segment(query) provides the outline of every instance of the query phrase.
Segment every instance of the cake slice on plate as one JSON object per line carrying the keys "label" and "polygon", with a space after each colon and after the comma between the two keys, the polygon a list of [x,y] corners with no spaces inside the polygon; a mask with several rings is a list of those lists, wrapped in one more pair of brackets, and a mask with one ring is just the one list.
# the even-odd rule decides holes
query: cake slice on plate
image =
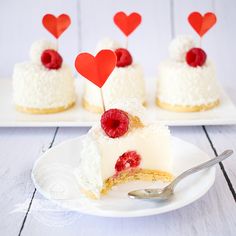
{"label": "cake slice on plate", "polygon": [[80,164],[75,172],[81,190],[90,198],[97,199],[108,192],[113,186],[134,180],[155,181],[159,180],[164,181],[169,181],[173,178],[171,174],[172,164],[170,133],[169,128],[158,123],[146,123],[140,114],[140,109],[133,109],[133,106],[130,107],[123,104],[121,109],[117,106],[106,111],[102,114],[100,124],[93,126],[83,140],[83,147],[80,158]]}
{"label": "cake slice on plate", "polygon": [[80,157],[80,163],[75,172],[79,186],[86,195],[91,198],[99,199],[102,194],[106,194],[113,186],[133,180],[159,180],[168,181],[172,180],[171,167],[170,133],[168,128],[160,124],[156,123],[151,124],[141,117],[145,114],[144,108],[138,100],[118,97],[113,103],[105,104],[104,93],[104,85],[115,68],[117,61],[117,55],[111,50],[101,50],[96,56],[86,53],[81,53],[76,57],[75,64],[76,70],[84,77],[98,87],[101,96],[103,113],[100,123],[92,127],[84,139]]}

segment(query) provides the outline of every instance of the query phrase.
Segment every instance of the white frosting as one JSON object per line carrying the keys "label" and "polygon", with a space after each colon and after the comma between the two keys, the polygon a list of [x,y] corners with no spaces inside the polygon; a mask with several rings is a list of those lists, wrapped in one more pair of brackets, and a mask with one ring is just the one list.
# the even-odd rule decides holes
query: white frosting
{"label": "white frosting", "polygon": [[157,86],[157,98],[161,101],[173,105],[187,106],[206,105],[210,103],[215,102],[219,99],[219,88],[218,83],[216,79],[216,75],[215,68],[212,62],[207,59],[203,66],[199,67],[193,67],[189,66],[186,62],[186,53],[192,48],[197,46],[192,37],[190,36],[179,36],[171,42],[169,49],[170,59],[165,61],[159,65],[158,77]]}
{"label": "white frosting", "polygon": [[196,47],[196,44],[194,40],[191,36],[185,35],[179,35],[181,36],[177,36],[175,39],[174,38],[170,44],[169,49],[170,58],[177,61],[184,62],[186,54],[191,48]]}
{"label": "white frosting", "polygon": [[74,102],[76,98],[75,91],[74,83],[74,79],[70,69],[67,65],[63,64],[59,70],[49,70],[42,65],[37,64],[30,62],[26,62],[24,63],[20,63],[15,65],[13,75],[13,99],[15,104],[25,107],[30,108],[46,109],[49,108],[66,107],[70,104]]}
{"label": "white frosting", "polygon": [[41,62],[41,55],[44,50],[49,49],[57,50],[56,44],[46,40],[39,40],[32,44],[30,51],[30,55],[31,61],[29,62],[19,63],[15,65],[13,73],[13,99],[15,104],[27,108],[46,109],[62,107],[66,108],[74,102],[75,102],[76,98],[74,82],[75,80],[69,67],[63,63],[61,67],[57,70],[52,69],[52,70],[45,68]]}
{"label": "white frosting", "polygon": [[[146,101],[145,94],[145,85],[144,83],[142,67],[138,64],[133,63],[132,65],[125,67],[116,67],[102,88],[106,108],[110,106],[108,105],[116,101],[122,99],[122,100],[131,99],[136,99],[141,105]],[[86,102],[93,106],[100,107],[102,110],[102,103],[100,89],[91,82],[86,80],[84,90],[84,95],[83,97]],[[115,50],[121,47],[119,43],[111,39],[107,38],[98,43],[96,51],[101,51],[99,50],[106,49]]]}
{"label": "white frosting", "polygon": [[202,105],[214,102],[219,99],[219,87],[216,78],[215,67],[208,59],[202,67],[192,67],[185,63],[178,62],[170,60],[168,60],[159,65],[159,72],[157,84],[157,97],[162,101],[174,105],[188,105],[192,106],[197,105]]}
{"label": "white frosting", "polygon": [[[146,101],[145,94],[145,86],[144,82],[142,69],[140,65],[136,64],[131,65],[126,67],[116,67],[102,88],[105,104],[107,106],[115,101],[119,99],[129,99],[133,98],[138,100],[141,105]],[[102,108],[102,103],[100,89],[95,85],[89,81],[85,81],[84,94],[83,99],[91,105]]]}
{"label": "white frosting", "polygon": [[105,49],[109,49],[115,51],[117,49],[122,47],[120,43],[109,38],[104,38],[106,39],[101,40],[98,44],[96,48],[96,52],[100,52],[98,51]]}
{"label": "white frosting", "polygon": [[102,188],[103,181],[112,176],[116,173],[115,169],[115,165],[119,157],[124,153],[128,151],[136,151],[141,157],[140,168],[149,169],[156,169],[171,172],[172,166],[172,162],[170,146],[170,133],[168,128],[156,123],[145,127],[132,130],[123,136],[119,138],[112,139],[107,136],[100,127],[99,125],[93,127],[89,132],[86,137],[81,155],[81,161],[79,166],[75,172],[79,185],[85,189],[91,191],[98,197],[100,196],[100,192]]}
{"label": "white frosting", "polygon": [[133,116],[139,117],[143,124],[145,124],[148,119],[146,109],[137,99],[133,98],[129,99],[118,99],[109,104],[106,108],[107,110],[110,109],[114,108],[122,110]]}
{"label": "white frosting", "polygon": [[30,57],[31,61],[37,64],[41,65],[41,55],[43,51],[48,49],[52,49],[57,51],[57,49],[58,49],[56,44],[50,41],[46,40],[39,40],[35,42],[34,42],[31,47],[30,50]]}
{"label": "white frosting", "polygon": [[90,134],[87,134],[84,139],[83,142],[83,150],[82,148],[81,153],[80,162],[78,168],[75,169],[74,173],[77,179],[80,186],[84,189],[93,192],[98,198],[100,195],[100,190],[102,189],[103,183],[102,175],[101,170],[101,158],[96,141],[92,138]]}

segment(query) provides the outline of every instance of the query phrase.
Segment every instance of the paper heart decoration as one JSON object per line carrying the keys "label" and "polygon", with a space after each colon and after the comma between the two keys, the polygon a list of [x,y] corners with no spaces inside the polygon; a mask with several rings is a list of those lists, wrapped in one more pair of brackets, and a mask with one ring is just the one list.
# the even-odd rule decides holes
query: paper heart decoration
{"label": "paper heart decoration", "polygon": [[70,26],[71,22],[70,18],[68,15],[64,14],[62,14],[57,17],[51,14],[47,14],[43,17],[42,22],[43,26],[56,38],[58,39],[63,32]]}
{"label": "paper heart decoration", "polygon": [[199,35],[201,37],[211,28],[212,28],[215,23],[216,23],[217,19],[215,14],[211,12],[205,13],[207,14],[202,15],[198,12],[194,12],[189,15],[188,20],[190,24],[193,28]]}
{"label": "paper heart decoration", "polygon": [[114,20],[114,22],[123,33],[127,36],[129,36],[138,26],[141,22],[142,18],[141,15],[135,12],[134,12],[127,16],[124,12],[120,12],[116,13],[113,20]]}
{"label": "paper heart decoration", "polygon": [[78,72],[79,73],[87,79],[96,85],[100,88],[102,87],[114,69],[116,65],[116,59],[117,61],[116,55],[113,51],[109,50],[101,50],[95,57],[92,55],[88,53],[82,53],[78,55],[75,61],[75,67]]}

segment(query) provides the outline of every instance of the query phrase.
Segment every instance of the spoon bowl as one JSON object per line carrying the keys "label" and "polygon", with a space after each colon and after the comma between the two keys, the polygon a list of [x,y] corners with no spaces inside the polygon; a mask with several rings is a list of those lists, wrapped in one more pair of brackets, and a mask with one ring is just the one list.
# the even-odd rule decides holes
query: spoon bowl
{"label": "spoon bowl", "polygon": [[128,193],[128,195],[130,198],[139,199],[152,199],[165,200],[170,198],[173,194],[173,190],[170,188],[164,187],[166,188],[160,189],[161,188],[155,189],[147,189],[135,190]]}

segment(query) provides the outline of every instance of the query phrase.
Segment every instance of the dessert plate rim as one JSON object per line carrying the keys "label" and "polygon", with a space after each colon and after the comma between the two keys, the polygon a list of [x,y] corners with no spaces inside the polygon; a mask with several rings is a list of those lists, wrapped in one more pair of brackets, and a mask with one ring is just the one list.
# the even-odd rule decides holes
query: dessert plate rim
{"label": "dessert plate rim", "polygon": [[[78,95],[77,105],[66,111],[59,113],[44,115],[36,115],[20,113],[15,110],[12,100],[12,79],[0,79],[0,91],[1,95],[0,106],[0,111],[1,115],[0,120],[0,127],[72,127],[89,127],[99,120],[100,115],[89,112],[84,110],[81,105],[81,99],[82,91],[81,80],[77,79],[76,83]],[[217,107],[205,112],[181,113],[167,111],[157,107],[154,103],[154,97],[155,89],[152,85],[152,88],[146,90],[150,96],[148,102],[147,111],[151,120],[158,120],[169,126],[189,126],[212,125],[231,125],[236,124],[236,108],[230,98],[220,85],[221,104]]]}
{"label": "dessert plate rim", "polygon": [[[67,146],[74,146],[80,143],[84,136],[85,135],[68,140],[59,144],[42,154],[35,162],[32,170],[31,177],[36,188],[39,192],[44,197],[61,208],[66,211],[73,211],[90,215],[106,217],[140,217],[160,214],[179,209],[192,203],[200,198],[207,193],[214,183],[215,180],[216,168],[214,167],[203,171],[190,177],[195,185],[186,185],[187,187],[178,192],[178,196],[173,198],[168,202],[162,202],[148,201],[129,199],[125,199],[118,197],[113,201],[114,196],[109,196],[109,195],[101,200],[94,200],[84,199],[78,202],[68,201],[65,199],[55,200],[47,189],[41,184],[42,176],[40,180],[39,176],[40,170],[43,176],[45,173],[45,166],[50,169],[53,162],[50,164],[49,158],[53,158],[54,151],[61,149],[59,153]],[[181,144],[183,150],[188,149],[198,153],[201,162],[195,158],[198,164],[211,158],[196,146],[179,138],[172,136],[172,143],[179,148]],[[103,210],[103,205],[107,199],[114,204],[119,203],[120,200],[124,201],[126,205],[128,201],[132,201],[127,205],[127,209],[133,205],[138,208],[142,204],[147,204],[149,202],[153,203],[154,207],[148,207],[143,209],[127,210],[105,209],[107,208],[106,203]],[[193,196],[182,200],[178,197],[184,194],[188,196],[192,194]],[[53,176],[53,172],[50,172],[49,176]],[[52,181],[52,177],[50,177],[49,181]],[[78,196],[83,196],[80,192]],[[61,158],[60,155],[55,158]],[[193,176],[198,175],[198,178]],[[157,202],[158,206],[155,205]],[[135,200],[137,204],[134,203]]]}

